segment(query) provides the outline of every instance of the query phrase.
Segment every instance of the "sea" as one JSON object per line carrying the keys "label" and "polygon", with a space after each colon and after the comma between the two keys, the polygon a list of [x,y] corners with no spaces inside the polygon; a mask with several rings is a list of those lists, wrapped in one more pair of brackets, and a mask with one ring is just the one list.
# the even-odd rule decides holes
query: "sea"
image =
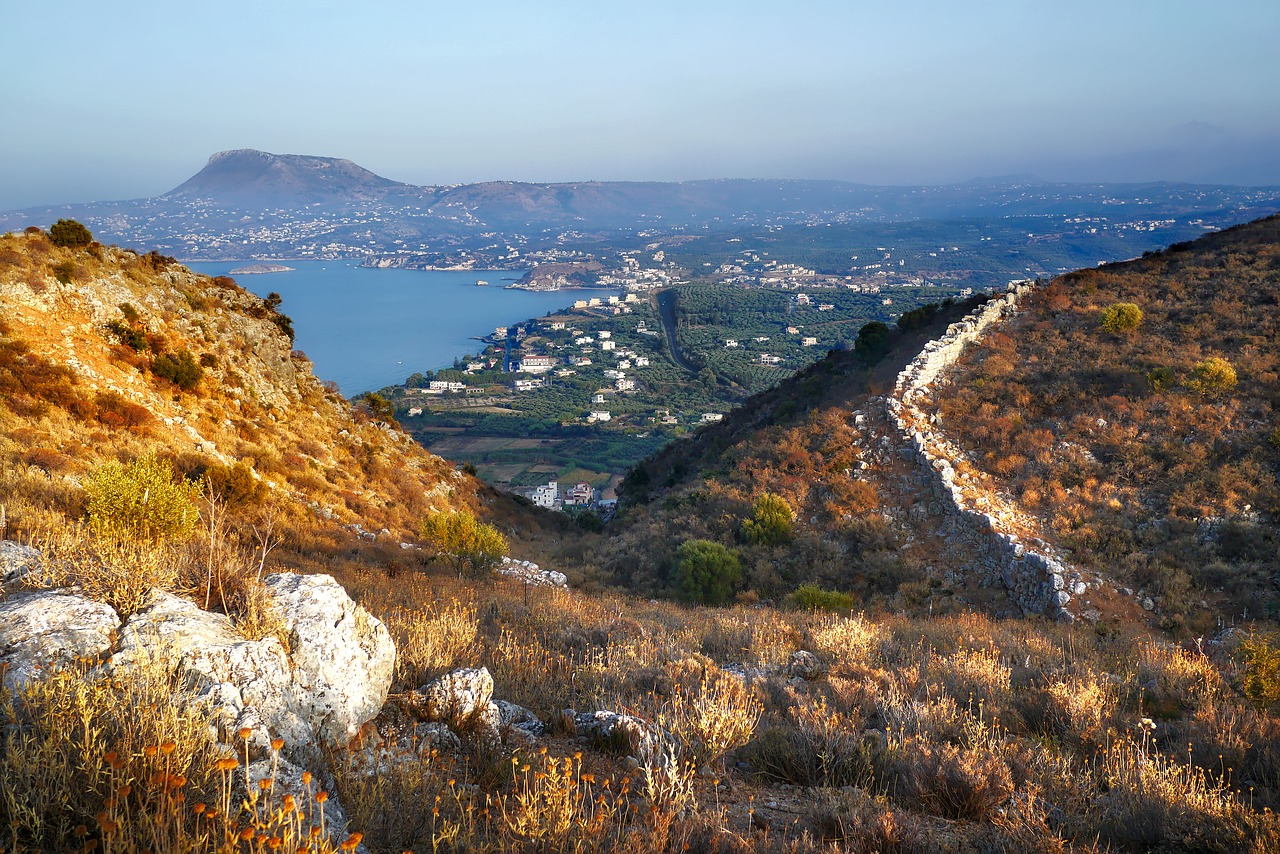
{"label": "sea", "polygon": [[[345,396],[403,383],[410,374],[453,366],[455,359],[480,352],[486,346],[478,339],[506,326],[571,306],[580,296],[578,291],[537,292],[505,289],[524,274],[518,270],[427,271],[360,267],[356,261],[283,260],[279,261],[194,262],[186,264],[194,271],[211,276],[229,275],[231,270],[256,263],[275,263],[295,269],[291,271],[233,276],[241,286],[261,297],[276,291],[284,300],[279,310],[292,318],[296,336],[294,347],[307,353],[319,378],[336,382]],[[592,297],[618,292],[591,291]],[[489,282],[488,287],[476,286],[477,279]]]}

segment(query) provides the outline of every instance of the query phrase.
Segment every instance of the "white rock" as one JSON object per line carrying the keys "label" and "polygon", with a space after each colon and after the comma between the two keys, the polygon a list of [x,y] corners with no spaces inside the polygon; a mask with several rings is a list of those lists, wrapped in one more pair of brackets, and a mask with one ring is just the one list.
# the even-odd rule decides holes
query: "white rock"
{"label": "white rock", "polygon": [[120,625],[120,618],[110,606],[79,596],[57,591],[19,594],[0,604],[0,668],[5,689],[19,691],[30,682],[74,663],[79,659],[92,658],[109,652],[116,631]]}
{"label": "white rock", "polygon": [[477,715],[488,712],[493,692],[493,680],[486,667],[459,669],[438,678],[407,695],[406,700],[411,711],[422,720],[443,722],[456,730],[466,728]]}
{"label": "white rock", "polygon": [[386,626],[352,601],[345,591],[331,576],[286,573],[269,576],[265,581],[271,600],[280,611],[290,635],[290,660],[294,669],[298,699],[320,738],[331,743],[342,743],[354,737],[363,723],[375,717],[385,702],[391,684],[395,658],[395,647]]}
{"label": "white rock", "polygon": [[7,585],[16,581],[28,573],[35,570],[39,566],[40,554],[36,549],[13,541],[3,540],[0,544],[0,582]]}

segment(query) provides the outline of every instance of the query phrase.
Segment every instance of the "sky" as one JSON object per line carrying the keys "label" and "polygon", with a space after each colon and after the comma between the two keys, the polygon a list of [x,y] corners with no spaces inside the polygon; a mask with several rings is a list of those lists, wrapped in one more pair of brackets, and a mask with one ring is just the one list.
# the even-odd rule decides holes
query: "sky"
{"label": "sky", "polygon": [[1280,185],[1280,2],[1257,0],[1212,4],[1197,0],[985,0],[961,4],[952,0],[648,0],[636,2],[557,0],[305,0],[132,0],[123,4],[64,0],[56,4],[12,3],[0,25],[0,208],[156,196],[182,183],[216,151],[239,148],[348,158],[388,178],[423,185],[484,181],[671,180],[730,177],[829,178],[876,184],[946,183],[1008,174],[1072,181],[1174,180]]}

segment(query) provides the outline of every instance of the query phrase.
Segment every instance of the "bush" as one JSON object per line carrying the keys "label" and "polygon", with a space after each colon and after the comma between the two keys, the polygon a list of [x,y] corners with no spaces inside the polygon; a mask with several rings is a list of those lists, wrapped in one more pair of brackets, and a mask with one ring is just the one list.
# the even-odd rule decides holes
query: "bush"
{"label": "bush", "polygon": [[74,249],[87,247],[93,240],[91,232],[81,223],[73,219],[60,219],[52,225],[49,232],[51,241],[55,246]]}
{"label": "bush", "polygon": [[420,533],[426,545],[436,556],[450,560],[460,578],[468,569],[473,576],[480,576],[496,565],[507,552],[509,547],[506,538],[493,526],[481,522],[469,511],[437,513],[429,516],[422,523]]}
{"label": "bush", "polygon": [[767,492],[760,495],[754,503],[752,517],[744,522],[744,534],[750,542],[763,545],[779,545],[790,541],[792,535],[793,513],[788,503],[780,496]]}
{"label": "bush", "polygon": [[1280,647],[1273,645],[1264,638],[1251,636],[1240,643],[1239,651],[1245,658],[1243,685],[1243,693],[1261,709],[1268,709],[1280,702]]}
{"label": "bush", "polygon": [[1123,335],[1134,331],[1141,325],[1143,318],[1142,310],[1135,304],[1131,303],[1117,302],[1105,308],[1101,316],[1101,325],[1104,330],[1115,335]]}
{"label": "bush", "polygon": [[72,282],[75,277],[77,272],[77,268],[75,263],[71,261],[66,261],[55,264],[52,269],[55,278],[60,282],[64,284],[68,284]]}
{"label": "bush", "polygon": [[239,460],[233,465],[214,464],[205,471],[205,478],[217,499],[230,509],[252,506],[259,504],[266,498],[267,486],[254,475],[252,467],[246,460]]}
{"label": "bush", "polygon": [[879,361],[888,351],[891,339],[889,327],[881,322],[873,321],[866,324],[860,329],[854,344],[854,352],[864,364],[871,365]]}
{"label": "bush", "polygon": [[688,540],[677,549],[674,581],[684,597],[693,602],[716,605],[728,602],[742,581],[742,568],[737,554],[716,542],[705,540]]}
{"label": "bush", "polygon": [[846,612],[851,611],[856,603],[855,597],[851,594],[845,592],[833,590],[824,590],[814,584],[804,584],[789,595],[788,599],[795,607],[806,610],[818,610],[836,612]]}
{"label": "bush", "polygon": [[1157,367],[1147,372],[1146,379],[1153,390],[1158,392],[1166,390],[1174,383],[1176,376],[1173,370],[1167,367]]}
{"label": "bush", "polygon": [[120,343],[140,352],[150,348],[145,331],[136,328],[120,320],[113,320],[106,323],[106,328]]}
{"label": "bush", "polygon": [[175,354],[161,354],[154,359],[151,367],[152,373],[170,381],[184,390],[191,391],[197,386],[203,375],[203,369],[191,352],[183,350]]}
{"label": "bush", "polygon": [[1237,383],[1237,375],[1231,364],[1226,360],[1220,357],[1209,357],[1196,364],[1192,372],[1192,377],[1188,383],[1189,387],[1198,392],[1208,394],[1218,393],[1227,391],[1235,387]]}
{"label": "bush", "polygon": [[172,465],[150,454],[123,466],[115,462],[108,463],[93,472],[84,485],[88,496],[88,513],[90,525],[96,534],[158,542],[188,539],[194,531],[199,518],[196,503],[200,490],[199,483],[175,479]]}

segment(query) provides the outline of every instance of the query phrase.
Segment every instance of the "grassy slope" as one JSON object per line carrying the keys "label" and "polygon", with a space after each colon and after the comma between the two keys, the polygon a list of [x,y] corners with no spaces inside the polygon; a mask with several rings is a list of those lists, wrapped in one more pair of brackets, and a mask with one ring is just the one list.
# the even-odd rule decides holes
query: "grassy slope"
{"label": "grassy slope", "polygon": [[[1276,473],[1280,468],[1280,308],[1280,218],[1272,216],[1129,262],[1061,276],[1029,298],[1020,317],[969,352],[938,406],[946,433],[1026,509],[1038,514],[1079,563],[1104,570],[1155,593],[1170,622],[1212,620],[1201,599],[1216,599],[1224,613],[1277,611],[1275,579],[1280,570]],[[1195,366],[1208,357],[1226,358],[1239,378],[1234,388],[1208,392],[1196,389]],[[1111,335],[1100,326],[1101,310],[1115,302],[1136,303],[1144,314],[1140,329],[1128,335]]]}

